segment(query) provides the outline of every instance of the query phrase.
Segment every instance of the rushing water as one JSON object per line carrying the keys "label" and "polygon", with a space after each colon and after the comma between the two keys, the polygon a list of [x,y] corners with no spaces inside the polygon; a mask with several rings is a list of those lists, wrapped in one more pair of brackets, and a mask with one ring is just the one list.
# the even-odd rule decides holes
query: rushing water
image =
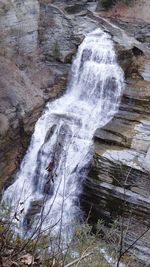
{"label": "rushing water", "polygon": [[[86,36],[78,50],[77,55],[73,63],[68,86],[65,95],[59,99],[47,104],[43,114],[36,124],[29,148],[22,162],[14,183],[5,191],[3,200],[10,202],[13,209],[17,211],[17,215],[20,221],[19,226],[20,232],[28,228],[32,231],[38,223],[42,212],[42,230],[55,224],[54,228],[57,233],[61,230],[63,234],[68,232],[68,227],[80,218],[79,196],[82,189],[82,182],[85,178],[88,165],[92,157],[93,136],[95,131],[98,127],[102,127],[112,119],[118,108],[123,86],[123,72],[117,63],[112,41],[110,40],[110,36],[98,29]],[[46,168],[51,161],[51,170],[49,174]],[[45,208],[41,208],[43,202]]]}

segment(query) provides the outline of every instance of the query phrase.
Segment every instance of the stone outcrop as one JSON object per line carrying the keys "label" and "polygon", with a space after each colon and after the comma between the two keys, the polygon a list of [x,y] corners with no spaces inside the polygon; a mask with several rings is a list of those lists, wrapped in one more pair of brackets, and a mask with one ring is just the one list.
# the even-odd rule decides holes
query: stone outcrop
{"label": "stone outcrop", "polygon": [[[134,84],[131,91],[127,88],[128,94],[123,96],[119,112],[111,122],[102,129],[98,129],[95,134],[95,153],[89,176],[85,181],[83,194],[82,197],[82,204],[87,215],[92,208],[91,215],[91,220],[95,222],[98,219],[103,219],[110,222],[120,217],[120,215],[124,217],[124,227],[126,227],[130,219],[130,224],[128,232],[124,241],[126,249],[131,244],[149,227],[150,219],[150,167],[149,155],[150,139],[149,135],[150,129],[149,108],[150,104],[147,95],[150,87],[147,85],[143,99],[138,97],[138,91],[141,95],[144,87],[140,85],[139,89]],[[136,255],[140,260],[146,262],[144,265],[149,266],[149,259],[150,243],[149,234],[147,234],[142,238],[133,246],[132,253]],[[143,81],[139,81],[142,83],[143,86]]]}
{"label": "stone outcrop", "polygon": [[16,1],[2,0],[0,3],[0,31],[1,45],[0,47],[1,53],[5,54],[9,53],[13,54],[13,53],[17,54],[21,53],[22,54],[29,54],[35,52],[37,48],[38,38],[38,25],[39,9],[39,5],[37,0],[33,1],[33,0],[20,1],[22,0]]}
{"label": "stone outcrop", "polygon": [[[1,82],[0,95],[0,183],[0,191],[10,184],[29,143],[34,126],[46,102],[47,101],[56,97],[65,87],[69,66],[60,62],[70,63],[72,58],[76,51],[76,47],[81,43],[83,36],[83,29],[79,33],[82,20],[78,22],[79,17],[74,19],[74,26],[72,23],[72,18],[67,15],[62,7],[62,2],[58,1],[58,5],[54,6],[50,0],[44,1],[35,1],[31,0],[21,1],[2,1],[0,3],[0,26],[1,30],[0,35],[1,39],[0,50],[0,78]],[[89,31],[96,25],[89,19],[88,23],[89,27]],[[87,26],[85,18],[84,20],[84,32]],[[78,30],[75,29],[78,24]]]}
{"label": "stone outcrop", "polygon": [[[0,160],[1,158],[0,167],[0,190],[10,184],[14,173],[18,167],[21,160],[29,144],[30,139],[35,123],[40,115],[47,100],[55,98],[62,90],[65,86],[68,69],[65,68],[61,69],[61,66],[53,65],[46,68],[45,66],[41,66],[37,72],[32,74],[32,81],[14,65],[11,63],[7,65],[6,59],[3,65],[3,70],[6,71],[1,80],[2,81],[1,86],[3,86],[0,95],[1,95],[0,118]],[[45,75],[43,79],[43,75]]]}
{"label": "stone outcrop", "polygon": [[76,47],[74,43],[73,42],[73,29],[71,21],[64,13],[60,8],[51,4],[43,4],[41,0],[40,11],[40,23],[39,32],[40,46],[45,56],[46,60],[53,61],[51,60],[56,60],[64,62],[67,55],[71,53],[75,53],[76,49]]}
{"label": "stone outcrop", "polygon": [[0,89],[0,191],[11,183],[14,173],[18,167],[21,160],[28,146],[34,126],[47,100],[55,98],[61,91],[65,87],[68,70],[68,66],[63,66],[55,60],[47,63],[43,55],[39,49],[39,38],[38,33],[39,25],[40,7],[38,1],[27,0],[25,1],[0,1],[0,10],[1,14],[0,23],[1,31],[0,35],[1,39],[0,50],[0,78],[1,82]]}
{"label": "stone outcrop", "polygon": [[[119,110],[111,122],[106,125],[103,129],[98,129],[95,133],[95,153],[90,172],[88,178],[85,180],[83,194],[81,197],[81,201],[86,217],[90,210],[91,220],[95,221],[102,218],[107,221],[111,222],[120,216],[124,216],[124,226],[125,228],[130,220],[129,228],[124,241],[124,247],[128,247],[131,244],[149,227],[150,219],[150,176],[149,169],[150,163],[149,158],[150,138],[149,134],[150,130],[150,75],[149,68],[150,60],[149,55],[149,50],[146,45],[136,40],[117,26],[113,26],[111,22],[103,18],[97,17],[97,14],[90,14],[90,18],[96,16],[96,20],[101,21],[104,27],[108,29],[111,33],[113,38],[116,43],[115,47],[119,62],[125,73],[125,89],[122,98]],[[141,261],[141,267],[144,261],[144,265],[149,266],[150,248],[150,239],[148,233],[133,246],[132,251]]]}
{"label": "stone outcrop", "polygon": [[[40,8],[39,31],[39,45],[42,52],[45,57],[45,60],[50,61],[56,60],[64,63],[71,63],[72,59],[76,52],[78,46],[82,41],[86,33],[87,33],[95,29],[98,23],[87,16],[87,8],[92,9],[87,0],[82,3],[75,1],[69,1],[69,3],[64,1],[63,2],[59,1],[47,1],[46,3],[41,0],[40,3]],[[93,5],[96,7],[96,4]]]}

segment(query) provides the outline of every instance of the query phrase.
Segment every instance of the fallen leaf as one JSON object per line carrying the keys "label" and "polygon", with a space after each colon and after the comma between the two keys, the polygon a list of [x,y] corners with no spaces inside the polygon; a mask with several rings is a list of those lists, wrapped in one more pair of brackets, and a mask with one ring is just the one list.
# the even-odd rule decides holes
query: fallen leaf
{"label": "fallen leaf", "polygon": [[25,255],[20,258],[20,262],[24,264],[29,266],[30,265],[33,263],[34,265],[34,257],[30,254],[29,253]]}

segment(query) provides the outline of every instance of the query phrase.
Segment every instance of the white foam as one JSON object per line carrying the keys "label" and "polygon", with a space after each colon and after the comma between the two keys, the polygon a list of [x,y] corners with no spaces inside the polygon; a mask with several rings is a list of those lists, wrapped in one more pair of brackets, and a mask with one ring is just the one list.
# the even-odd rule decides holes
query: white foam
{"label": "white foam", "polygon": [[[84,179],[85,167],[91,159],[92,155],[93,134],[98,127],[102,127],[112,119],[118,108],[124,84],[124,76],[122,70],[117,64],[113,45],[109,35],[98,29],[87,36],[79,47],[76,58],[73,63],[70,80],[65,95],[59,99],[47,104],[45,111],[36,124],[33,136],[28,150],[22,162],[16,177],[16,181],[5,191],[3,199],[9,201],[14,209],[24,208],[23,216],[20,219],[19,231],[23,230],[24,220],[32,201],[44,199],[44,190],[48,174],[45,169],[55,153],[55,173],[53,174],[54,184],[51,185],[52,189],[51,193],[47,194],[47,199],[44,208],[44,213],[45,219],[42,226],[43,229],[59,221],[55,228],[56,233],[60,231],[60,224],[61,224],[63,234],[67,232],[72,222],[78,219],[80,212],[78,201],[82,188],[82,180]],[[48,139],[47,134],[54,125],[56,125]],[[35,221],[38,221],[38,215],[35,215]],[[61,142],[60,149],[58,142]],[[32,226],[34,230],[35,223]]]}

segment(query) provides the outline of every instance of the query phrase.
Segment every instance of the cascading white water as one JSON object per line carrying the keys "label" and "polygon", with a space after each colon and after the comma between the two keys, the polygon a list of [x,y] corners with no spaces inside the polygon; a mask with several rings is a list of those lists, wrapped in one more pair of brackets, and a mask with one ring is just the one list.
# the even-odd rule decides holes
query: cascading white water
{"label": "cascading white water", "polygon": [[[36,124],[29,148],[22,162],[16,177],[16,181],[5,191],[3,199],[10,202],[13,209],[18,211],[21,210],[19,230],[21,231],[28,226],[33,230],[38,223],[41,215],[41,210],[42,202],[44,202],[44,209],[42,209],[42,230],[58,222],[53,230],[58,233],[61,225],[61,231],[64,233],[73,222],[78,220],[80,212],[78,201],[82,186],[82,182],[85,176],[87,166],[91,159],[92,155],[93,136],[95,131],[98,127],[102,127],[112,119],[118,108],[124,81],[123,72],[117,63],[112,41],[110,40],[110,36],[99,29],[86,36],[86,37],[80,46],[76,57],[73,63],[70,80],[65,95],[59,99],[47,104],[43,114]],[[28,215],[33,207],[39,208],[34,215],[34,223],[28,219]],[[51,173],[54,183],[48,179],[50,179],[46,168],[51,161],[52,168]]]}

